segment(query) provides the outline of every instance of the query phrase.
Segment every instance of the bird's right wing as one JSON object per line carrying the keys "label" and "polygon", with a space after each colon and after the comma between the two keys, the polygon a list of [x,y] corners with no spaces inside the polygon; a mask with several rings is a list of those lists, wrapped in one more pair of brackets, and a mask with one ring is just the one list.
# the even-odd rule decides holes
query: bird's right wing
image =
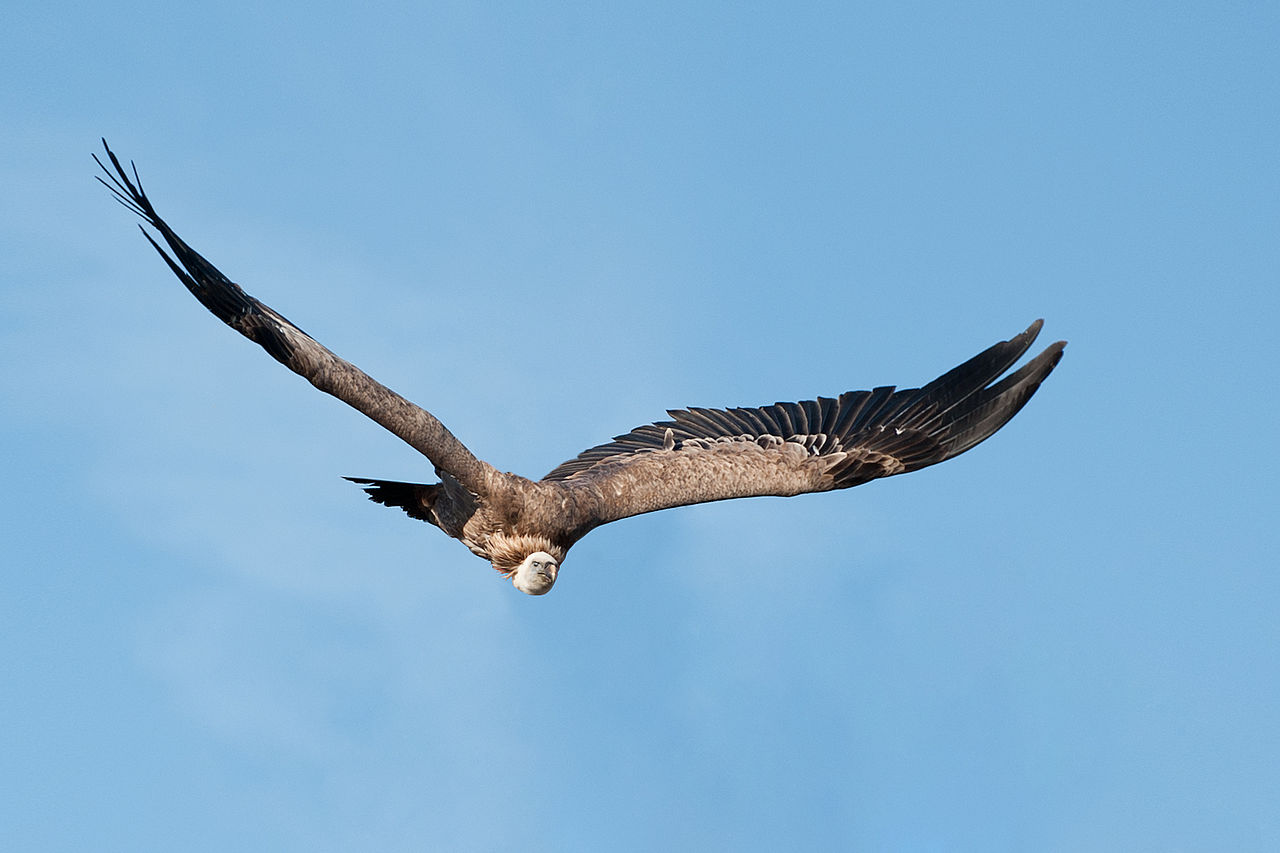
{"label": "bird's right wing", "polygon": [[475,457],[436,417],[381,384],[350,363],[335,355],[277,312],[246,293],[188,245],[159,217],[141,186],[135,166],[131,178],[112,151],[105,149],[115,173],[94,156],[110,182],[99,178],[125,207],[137,214],[158,231],[175,256],[171,258],[144,228],[144,235],[192,294],[218,318],[266,350],[271,356],[321,390],[340,399],[383,426],[429,458],[437,470],[446,472],[478,496],[489,492],[496,470]]}

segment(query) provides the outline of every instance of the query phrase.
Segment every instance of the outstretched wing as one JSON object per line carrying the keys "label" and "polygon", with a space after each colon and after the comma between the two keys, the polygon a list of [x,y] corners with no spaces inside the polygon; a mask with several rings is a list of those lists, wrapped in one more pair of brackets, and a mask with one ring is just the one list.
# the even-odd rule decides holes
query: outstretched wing
{"label": "outstretched wing", "polygon": [[852,487],[880,477],[918,470],[956,456],[994,434],[1018,412],[1060,360],[1066,342],[1056,342],[1015,372],[1004,375],[1032,344],[1043,323],[1037,319],[1023,334],[995,345],[923,387],[901,390],[890,387],[848,392],[837,397],[751,408],[671,410],[672,420],[641,426],[558,466],[543,479],[598,488],[603,501],[601,523],[660,509],[730,498],[771,495],[782,496]]}
{"label": "outstretched wing", "polygon": [[437,418],[369,377],[358,368],[329,351],[276,311],[249,295],[182,240],[156,212],[143,189],[134,166],[131,178],[103,139],[104,148],[115,173],[94,156],[110,181],[99,179],[121,203],[156,229],[174,254],[172,258],[144,228],[143,233],[190,292],[218,318],[265,349],[273,357],[323,391],[356,408],[428,457],[438,470],[446,472],[476,494],[487,494],[494,469],[474,456]]}

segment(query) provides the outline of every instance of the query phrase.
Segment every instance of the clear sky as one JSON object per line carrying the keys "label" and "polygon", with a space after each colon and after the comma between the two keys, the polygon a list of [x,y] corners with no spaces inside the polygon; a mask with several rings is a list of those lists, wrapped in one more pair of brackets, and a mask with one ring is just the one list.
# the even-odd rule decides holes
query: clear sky
{"label": "clear sky", "polygon": [[[1280,7],[1268,2],[514,4],[19,3],[0,32],[0,243],[4,581],[0,601],[0,847],[11,850],[1280,850],[1277,316],[1280,275]],[[683,405],[752,405],[887,384],[915,386],[1045,316],[1043,343],[1068,338],[1066,358],[1028,407],[992,441],[945,465],[836,494],[722,503],[644,516],[599,529],[573,549],[552,595],[528,599],[439,531],[371,503],[340,475],[427,480],[431,468],[405,444],[291,374],[216,320],[184,291],[92,175],[100,135],[137,166],[162,216],[229,275],[340,354],[435,413],[478,454],[501,468],[537,477],[580,450]]]}

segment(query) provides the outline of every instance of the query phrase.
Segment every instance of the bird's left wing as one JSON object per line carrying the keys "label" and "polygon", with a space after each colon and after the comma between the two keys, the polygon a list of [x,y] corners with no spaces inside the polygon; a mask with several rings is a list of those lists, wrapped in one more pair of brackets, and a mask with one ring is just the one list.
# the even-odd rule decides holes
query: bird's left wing
{"label": "bird's left wing", "polygon": [[328,350],[280,314],[248,294],[184,242],[157,213],[142,188],[135,166],[131,177],[103,140],[113,170],[94,157],[111,182],[98,178],[122,204],[155,228],[173,253],[172,258],[144,228],[143,233],[190,292],[218,318],[266,350],[271,356],[321,389],[362,412],[428,457],[439,471],[446,472],[475,494],[486,495],[497,472],[470,452],[439,420]]}
{"label": "bird's left wing", "polygon": [[890,387],[848,392],[837,397],[751,408],[671,410],[672,420],[642,426],[605,444],[589,449],[554,469],[543,480],[597,491],[601,507],[596,524],[675,506],[749,496],[786,496],[851,487],[881,477],[918,470],[964,452],[993,434],[1018,412],[1060,360],[1065,342],[1056,342],[1014,372],[1004,375],[1032,344],[1042,324],[1039,320],[1021,334],[995,345],[923,387],[900,390]]}

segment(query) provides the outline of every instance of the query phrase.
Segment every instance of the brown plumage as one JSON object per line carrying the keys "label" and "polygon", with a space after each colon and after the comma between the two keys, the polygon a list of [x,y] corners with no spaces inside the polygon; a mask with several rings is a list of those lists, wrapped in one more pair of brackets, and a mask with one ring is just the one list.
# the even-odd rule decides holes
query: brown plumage
{"label": "brown plumage", "polygon": [[569,548],[596,526],[638,514],[695,503],[751,496],[786,496],[852,487],[880,477],[918,470],[958,455],[992,435],[1020,410],[1060,360],[1065,342],[1054,343],[1014,372],[1006,374],[1037,338],[1041,320],[918,389],[877,388],[799,402],[749,408],[671,410],[671,420],[645,425],[579,454],[537,481],[501,471],[475,457],[438,419],[339,358],[281,315],[243,291],[182,240],[155,211],[133,169],[131,176],[107,147],[111,170],[95,157],[117,199],[158,231],[172,257],[144,230],[144,234],[184,285],[215,315],[321,390],[353,406],[429,458],[442,482],[432,485],[354,478],[373,500],[435,525],[487,560],[523,591],[536,595],[548,591]]}

